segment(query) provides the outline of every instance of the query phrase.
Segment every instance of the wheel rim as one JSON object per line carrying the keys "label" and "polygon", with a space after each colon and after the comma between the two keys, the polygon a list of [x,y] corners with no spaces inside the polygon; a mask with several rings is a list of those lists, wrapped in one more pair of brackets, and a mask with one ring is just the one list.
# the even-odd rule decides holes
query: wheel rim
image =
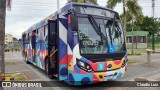
{"label": "wheel rim", "polygon": [[48,59],[46,62],[46,72],[48,76]]}

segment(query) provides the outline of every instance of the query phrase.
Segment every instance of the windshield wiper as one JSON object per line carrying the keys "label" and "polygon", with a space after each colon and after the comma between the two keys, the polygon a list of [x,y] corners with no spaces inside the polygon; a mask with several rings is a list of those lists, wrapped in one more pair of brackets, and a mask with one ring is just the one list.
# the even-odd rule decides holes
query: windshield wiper
{"label": "windshield wiper", "polygon": [[[103,37],[106,41],[108,43],[107,38],[101,31],[100,23],[99,25],[98,25],[94,18],[90,15],[88,15],[88,18],[91,24],[98,35],[100,35],[101,39],[101,43],[103,44],[103,39],[102,39]],[[108,45],[108,44],[107,44],[107,45]]]}
{"label": "windshield wiper", "polygon": [[91,24],[95,30],[98,35],[101,35],[102,33],[97,23],[94,18],[90,15],[88,15],[88,18]]}

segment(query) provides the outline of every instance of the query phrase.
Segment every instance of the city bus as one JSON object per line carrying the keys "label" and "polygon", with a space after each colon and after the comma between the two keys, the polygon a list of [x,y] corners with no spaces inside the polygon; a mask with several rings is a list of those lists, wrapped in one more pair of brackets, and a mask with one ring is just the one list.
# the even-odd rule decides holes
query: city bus
{"label": "city bus", "polygon": [[127,58],[126,42],[125,37],[125,33],[121,24],[119,14],[116,12],[110,9],[98,6],[98,5],[87,4],[73,3],[69,3],[62,8],[58,11],[36,24],[32,26],[27,30],[22,33],[22,54],[25,59],[26,63],[31,63],[36,66],[40,68],[45,72],[47,76],[51,78],[55,77],[59,80],[64,81],[72,85],[80,85],[89,84],[106,81],[118,79],[125,76],[128,58]]}

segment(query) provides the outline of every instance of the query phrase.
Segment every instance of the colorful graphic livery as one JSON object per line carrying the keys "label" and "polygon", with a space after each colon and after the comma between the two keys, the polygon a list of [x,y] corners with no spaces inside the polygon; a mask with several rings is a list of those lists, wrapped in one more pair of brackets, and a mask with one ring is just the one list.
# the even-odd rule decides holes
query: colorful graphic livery
{"label": "colorful graphic livery", "polygon": [[126,71],[127,63],[127,55],[124,30],[121,25],[119,15],[118,13],[109,9],[102,7],[94,5],[87,4],[69,3],[60,10],[49,16],[49,17],[34,25],[22,34],[23,50],[23,55],[27,63],[31,63],[44,70],[49,77],[56,77],[60,80],[62,80],[70,84],[75,85],[91,84],[93,83],[111,80],[120,78],[124,76]]}

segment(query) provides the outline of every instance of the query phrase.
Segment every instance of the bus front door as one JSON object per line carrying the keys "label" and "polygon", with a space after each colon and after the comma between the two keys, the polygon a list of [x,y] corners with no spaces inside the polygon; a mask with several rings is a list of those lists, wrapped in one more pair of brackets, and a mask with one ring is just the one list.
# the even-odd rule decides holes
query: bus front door
{"label": "bus front door", "polygon": [[33,64],[36,64],[35,60],[36,62],[36,30],[35,30],[33,31],[32,32],[32,38],[31,36],[32,40],[31,38],[32,46],[32,60]]}
{"label": "bus front door", "polygon": [[49,60],[50,58],[51,70],[50,69],[51,74],[58,76],[55,74],[58,74],[58,64],[57,51],[58,53],[57,44],[57,26],[56,21],[50,20],[48,22],[49,35],[48,33],[49,39],[48,40],[49,46],[48,44],[49,56],[50,57]]}

